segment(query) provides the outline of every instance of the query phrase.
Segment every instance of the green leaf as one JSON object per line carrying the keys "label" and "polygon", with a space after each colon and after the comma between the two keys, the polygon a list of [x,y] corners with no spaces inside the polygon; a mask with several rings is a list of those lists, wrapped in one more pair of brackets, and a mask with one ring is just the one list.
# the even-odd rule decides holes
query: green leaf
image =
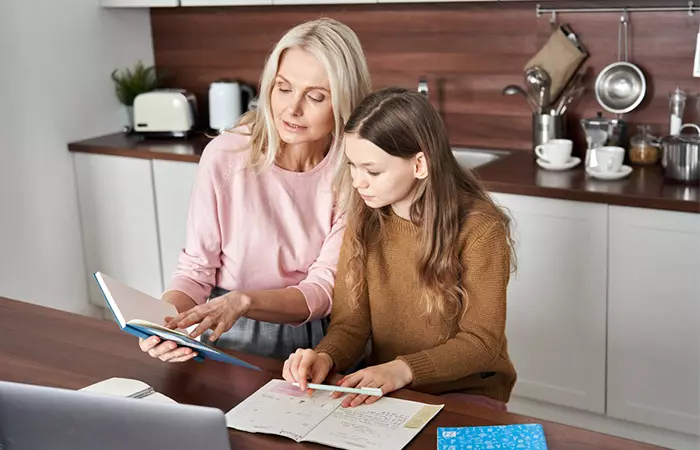
{"label": "green leaf", "polygon": [[143,62],[139,60],[132,68],[126,68],[121,71],[115,68],[111,73],[111,78],[115,84],[115,92],[117,97],[121,103],[128,106],[132,106],[133,102],[137,95],[157,89],[162,83],[163,77],[157,74],[154,66],[144,66]]}

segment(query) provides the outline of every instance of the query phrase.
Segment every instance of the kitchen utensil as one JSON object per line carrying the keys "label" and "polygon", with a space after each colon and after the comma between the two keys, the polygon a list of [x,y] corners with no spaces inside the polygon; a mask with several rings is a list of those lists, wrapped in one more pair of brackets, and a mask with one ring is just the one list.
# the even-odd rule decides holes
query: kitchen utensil
{"label": "kitchen utensil", "polygon": [[425,77],[420,77],[418,83],[417,92],[418,92],[427,97],[429,97],[429,88],[427,80]]}
{"label": "kitchen utensil", "polygon": [[[618,61],[607,66],[601,71],[596,80],[595,87],[596,99],[603,108],[612,113],[619,114],[627,113],[635,109],[644,99],[646,92],[646,82],[645,77],[640,68],[628,61],[628,15],[626,11],[621,18],[618,33]],[[623,46],[622,38],[624,34],[624,61],[622,61],[622,50]]]}
{"label": "kitchen utensil", "polygon": [[527,92],[520,86],[516,85],[508,85],[503,89],[502,94],[505,95],[523,95],[526,99],[533,113],[537,113],[537,104],[535,100],[529,96]]}
{"label": "kitchen utensil", "polygon": [[694,124],[686,124],[681,126],[680,130],[689,127],[694,128],[698,133],[698,135],[680,134],[676,136],[672,135],[668,135],[661,139],[661,144],[663,147],[662,166],[664,167],[664,173],[667,178],[684,182],[696,182],[700,177],[699,169],[700,163],[700,127]]}
{"label": "kitchen utensil", "polygon": [[693,76],[696,77],[700,77],[700,32],[699,30],[696,38],[694,58],[693,72]]}
{"label": "kitchen utensil", "polygon": [[608,135],[607,131],[600,129],[592,129],[586,131],[587,137],[586,135],[587,147],[589,149],[593,149],[600,148],[606,144],[608,139]]}
{"label": "kitchen utensil", "polygon": [[554,108],[555,114],[564,114],[568,106],[585,92],[585,86],[582,84],[585,72],[581,71],[576,73],[570,82],[566,87],[559,98],[556,107]]}
{"label": "kitchen utensil", "polygon": [[549,85],[547,84],[540,87],[540,92],[538,106],[538,113],[544,113],[546,108],[547,110],[550,104],[549,95]]}
{"label": "kitchen utensil", "polygon": [[583,72],[581,71],[575,74],[567,85],[566,85],[558,99],[557,105],[562,104],[569,95],[580,83],[583,76]]}
{"label": "kitchen utensil", "polygon": [[538,145],[544,144],[553,139],[565,138],[565,120],[564,116],[547,114],[533,114],[532,126],[533,132],[533,136],[532,141],[533,149]]}
{"label": "kitchen utensil", "polygon": [[157,89],[136,96],[133,106],[134,120],[134,131],[144,136],[155,137],[187,137],[195,127],[197,114],[197,105],[195,96],[190,92],[180,89]]}
{"label": "kitchen utensil", "polygon": [[549,105],[549,90],[551,83],[551,79],[548,73],[539,66],[535,66],[528,68],[525,72],[525,76],[527,81],[537,94],[538,113],[543,114],[545,110]]}
{"label": "kitchen utensil", "polygon": [[622,166],[625,154],[625,148],[614,146],[605,146],[600,148],[596,149],[596,156],[598,164],[597,164],[596,168],[598,172],[607,173],[618,173]]}
{"label": "kitchen utensil", "polygon": [[[211,83],[208,94],[209,104],[209,127],[219,132],[234,125],[248,108],[248,104],[252,101],[255,95],[254,89],[250,86],[230,79],[221,79]],[[244,100],[243,94],[248,95]]]}
{"label": "kitchen utensil", "polygon": [[624,147],[627,126],[625,122],[620,119],[609,119],[603,118],[600,111],[595,118],[586,119],[582,119],[580,123],[586,135],[587,147],[585,158],[585,163],[586,167],[596,167],[598,163],[595,154],[595,150],[606,145]]}
{"label": "kitchen utensil", "polygon": [[547,162],[549,162],[555,165],[561,165],[566,163],[570,160],[572,151],[572,141],[567,139],[550,139],[547,143],[538,145],[535,148],[535,153],[537,157]]}
{"label": "kitchen utensil", "polygon": [[[598,167],[587,167],[585,170],[588,175],[594,178],[602,180],[619,180],[625,178],[631,174],[633,170],[633,168],[627,165],[622,165],[617,172],[605,172],[598,169]],[[606,192],[611,192],[606,189]]]}
{"label": "kitchen utensil", "polygon": [[638,125],[637,128],[638,132],[630,139],[629,158],[630,162],[634,164],[642,164],[646,165],[655,164],[659,161],[660,145],[657,139],[653,136],[651,134],[649,125]]}
{"label": "kitchen utensil", "polygon": [[606,140],[599,146],[606,145],[625,147],[627,132],[627,126],[626,122],[620,119],[610,119],[602,117],[602,113],[598,112],[595,118],[581,119],[580,123],[588,137],[590,130],[602,130],[606,132]]}
{"label": "kitchen utensil", "polygon": [[686,105],[687,95],[678,86],[673,93],[669,97],[670,121],[670,135],[678,135],[681,127],[684,111]]}
{"label": "kitchen utensil", "polygon": [[525,75],[525,87],[526,93],[529,99],[531,99],[534,105],[533,110],[534,115],[539,113],[539,86],[532,84],[529,79]]}
{"label": "kitchen utensil", "polygon": [[553,171],[562,171],[571,169],[575,167],[581,163],[581,159],[577,157],[570,157],[566,162],[559,164],[548,162],[538,158],[536,162],[538,166],[546,170]]}
{"label": "kitchen utensil", "polygon": [[569,94],[566,98],[564,102],[561,107],[555,110],[555,114],[563,115],[571,103],[581,97],[585,90],[585,86],[581,85]]}
{"label": "kitchen utensil", "polygon": [[549,88],[549,94],[551,99],[557,99],[566,85],[588,56],[588,53],[577,36],[568,25],[556,26],[544,46],[538,51],[536,55],[525,64],[524,70],[534,66],[539,66],[550,76],[551,80]]}

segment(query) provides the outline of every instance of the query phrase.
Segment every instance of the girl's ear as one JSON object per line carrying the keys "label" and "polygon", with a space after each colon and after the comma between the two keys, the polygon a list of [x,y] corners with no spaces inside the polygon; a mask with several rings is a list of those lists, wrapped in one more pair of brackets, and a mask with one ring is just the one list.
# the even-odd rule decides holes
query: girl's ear
{"label": "girl's ear", "polygon": [[427,160],[423,152],[418,152],[414,157],[414,176],[418,179],[423,179],[427,178],[428,174],[428,169]]}

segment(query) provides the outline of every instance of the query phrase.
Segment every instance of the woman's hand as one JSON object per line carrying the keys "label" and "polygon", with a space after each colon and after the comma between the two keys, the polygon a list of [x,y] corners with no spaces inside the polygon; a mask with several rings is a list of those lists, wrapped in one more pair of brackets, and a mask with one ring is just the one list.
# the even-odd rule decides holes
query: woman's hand
{"label": "woman's hand", "polygon": [[[157,336],[152,336],[146,339],[139,338],[139,345],[141,350],[148,353],[151,356],[167,362],[185,362],[197,356],[197,352],[187,347],[178,347],[177,343],[173,341],[163,341]],[[162,300],[175,306],[178,312],[188,311],[197,305],[187,294],[173,289],[163,294]],[[170,319],[166,317],[166,322]]]}
{"label": "woman's hand", "polygon": [[[352,374],[346,376],[338,382],[339,386],[358,388],[365,387],[380,388],[383,394],[387,394],[394,391],[402,388],[410,384],[413,380],[413,374],[409,366],[403,360],[395,360],[387,363],[366,368]],[[341,405],[344,407],[354,407],[363,403],[370,404],[375,402],[381,397],[355,394],[347,394]],[[346,394],[339,392],[335,392],[330,396],[333,398],[338,398]]]}
{"label": "woman's hand", "polygon": [[177,343],[173,341],[163,341],[157,336],[151,336],[146,339],[139,338],[139,345],[142,351],[146,352],[151,356],[166,362],[185,362],[197,356],[197,352],[187,347],[178,347]]}
{"label": "woman's hand", "polygon": [[312,383],[320,383],[325,380],[333,365],[332,357],[325,353],[318,353],[311,349],[299,349],[294,353],[290,354],[289,358],[285,361],[282,374],[284,379],[291,383],[299,383],[300,390],[307,390],[307,380],[310,379]]}
{"label": "woman's hand", "polygon": [[172,329],[176,328],[185,329],[195,324],[200,323],[189,335],[194,338],[199,336],[208,329],[212,329],[213,331],[209,338],[210,341],[215,341],[226,331],[230,329],[238,319],[246,314],[250,308],[251,298],[244,294],[239,292],[230,292],[179,314],[176,317],[169,319],[165,326]]}

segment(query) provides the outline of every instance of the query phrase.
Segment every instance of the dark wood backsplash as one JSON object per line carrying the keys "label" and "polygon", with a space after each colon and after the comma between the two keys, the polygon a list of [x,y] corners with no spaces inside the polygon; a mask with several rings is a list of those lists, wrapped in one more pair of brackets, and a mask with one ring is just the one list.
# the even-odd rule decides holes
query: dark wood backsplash
{"label": "dark wood backsplash", "polygon": [[[531,149],[531,113],[523,98],[502,96],[502,88],[509,84],[522,84],[522,67],[547,40],[550,32],[549,16],[536,17],[534,2],[484,4],[462,3],[343,5],[152,9],[151,16],[156,66],[171,75],[168,85],[192,90],[198,98],[202,120],[206,123],[208,84],[221,77],[235,77],[256,86],[267,54],[285,31],[297,23],[322,16],[337,18],[354,29],[363,44],[375,89],[392,84],[415,88],[420,75],[426,75],[431,89],[431,98],[445,119],[453,144],[482,148]],[[693,54],[699,19],[682,12],[667,13],[631,13],[630,61],[640,66],[646,75],[648,86],[647,98],[638,109],[624,116],[633,134],[637,123],[651,123],[657,135],[668,131],[668,95],[677,86],[694,95],[700,90],[700,80],[692,77]],[[585,142],[577,120],[603,111],[604,117],[614,117],[599,106],[592,91],[597,72],[617,58],[618,13],[557,15],[560,24],[568,23],[579,36],[591,55],[584,65],[590,66],[586,95],[567,113],[569,134],[575,141],[580,153]],[[693,98],[686,108],[686,121],[698,122],[698,112]]]}

